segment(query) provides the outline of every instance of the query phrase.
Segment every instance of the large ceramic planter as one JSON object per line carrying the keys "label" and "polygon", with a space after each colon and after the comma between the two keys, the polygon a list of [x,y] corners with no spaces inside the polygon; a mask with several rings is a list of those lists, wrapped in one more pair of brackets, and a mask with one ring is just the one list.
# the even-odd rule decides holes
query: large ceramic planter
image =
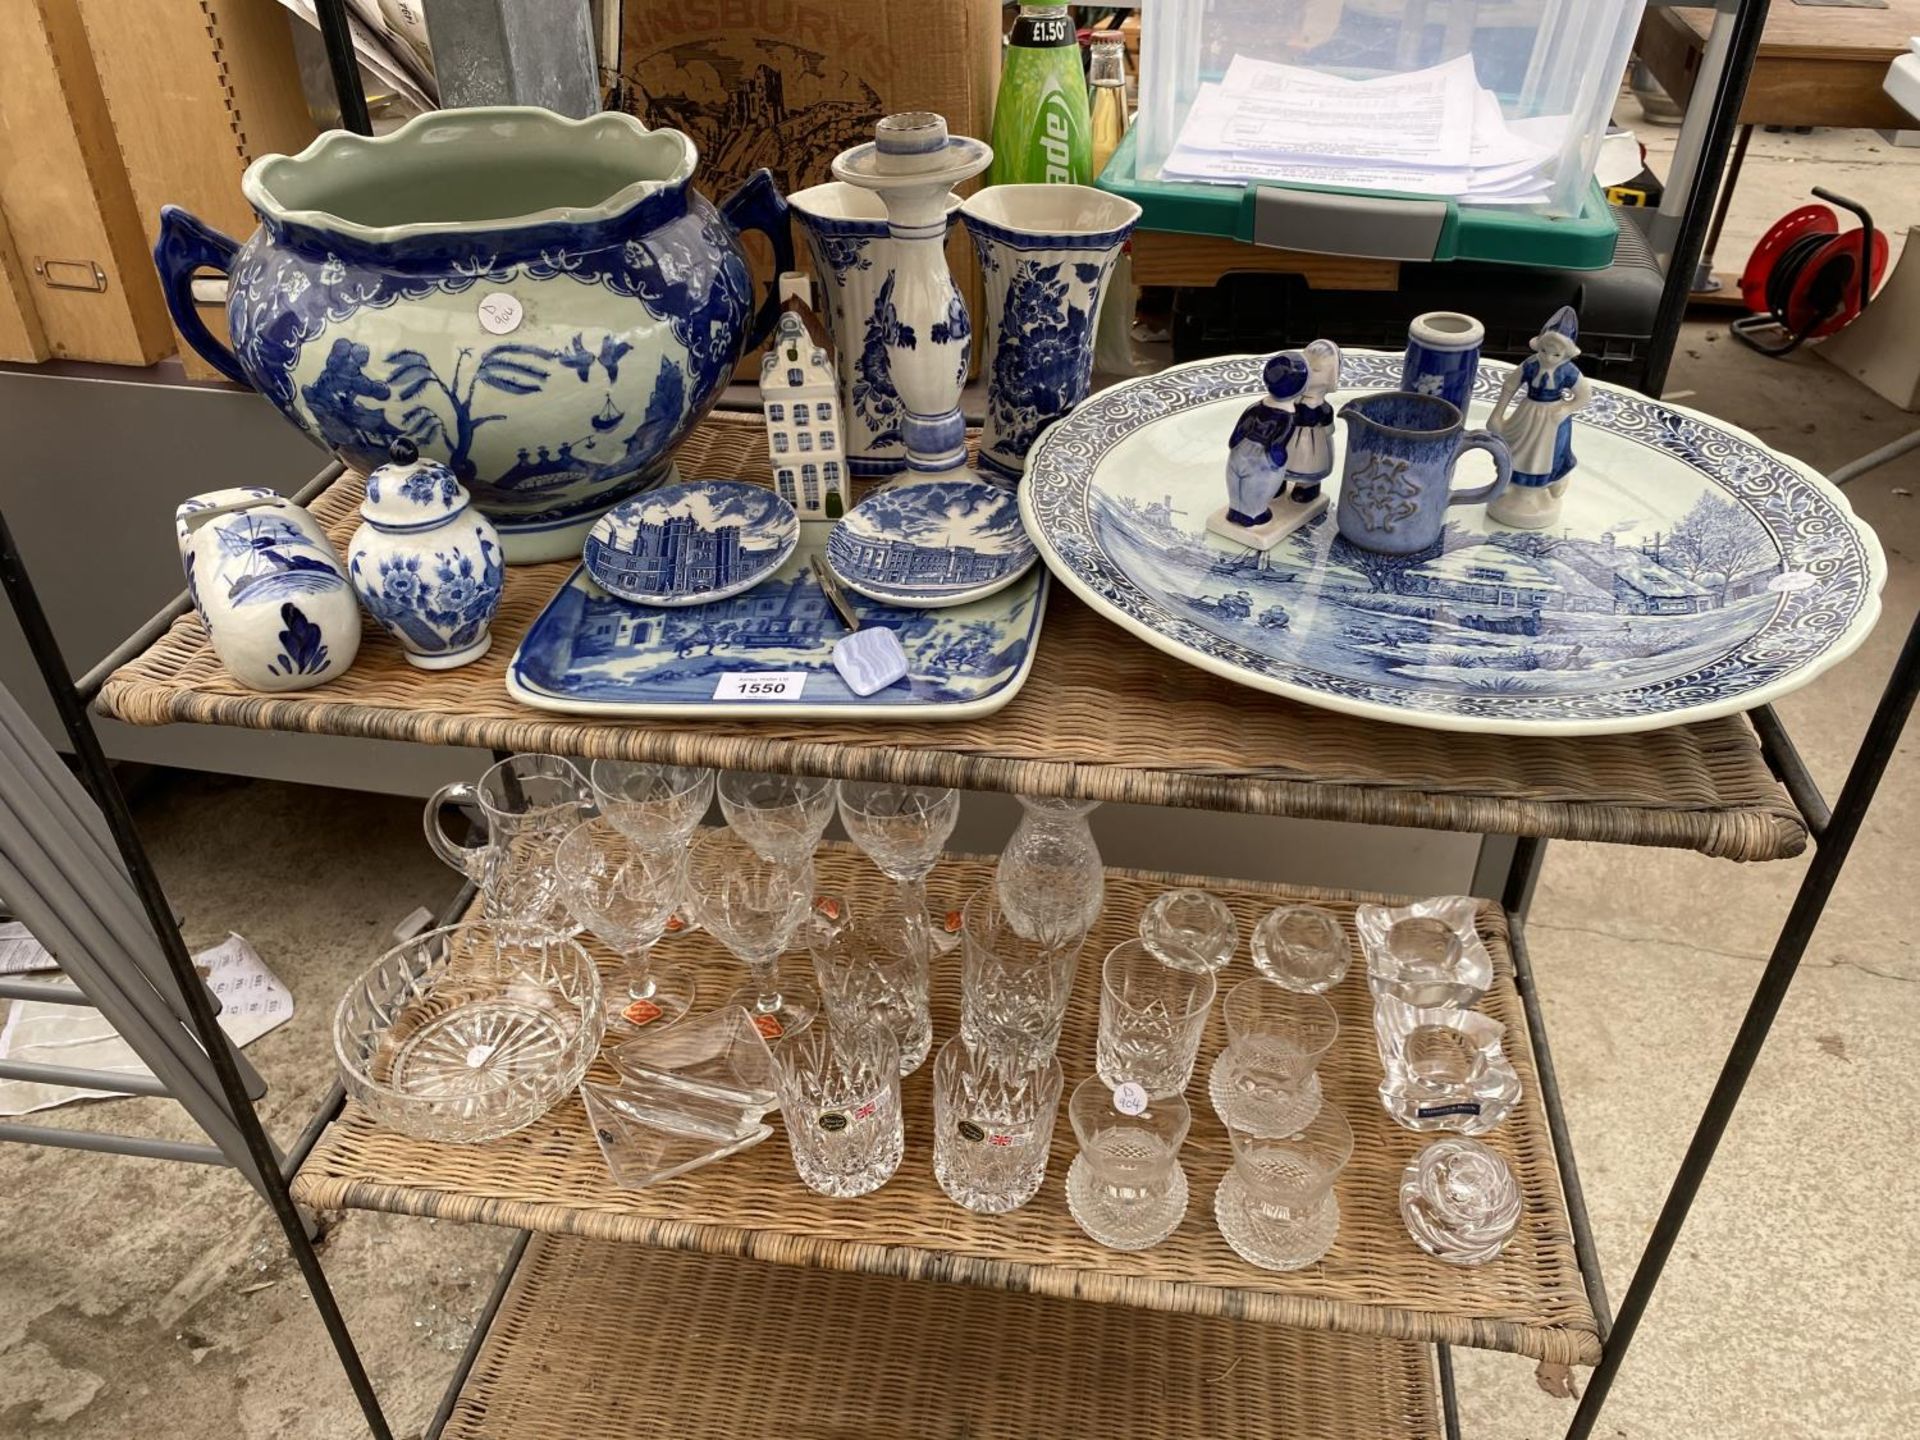
{"label": "large ceramic planter", "polygon": [[[609,112],[576,122],[537,108],[500,107],[432,112],[377,140],[331,131],[297,156],[267,156],[248,168],[241,184],[262,225],[241,245],[173,206],[165,208],[155,255],[176,324],[199,352],[230,378],[258,389],[294,423],[356,469],[372,470],[402,437],[449,466],[500,531],[507,560],[526,563],[577,554],[593,519],[615,502],[665,478],[673,448],[712,405],[754,333],[754,295],[737,229],[760,228],[772,238],[779,270],[793,266],[785,203],[763,170],[717,209],[690,187],[698,156],[688,137]],[[230,351],[208,332],[192,305],[190,279],[206,268],[229,275]]]}

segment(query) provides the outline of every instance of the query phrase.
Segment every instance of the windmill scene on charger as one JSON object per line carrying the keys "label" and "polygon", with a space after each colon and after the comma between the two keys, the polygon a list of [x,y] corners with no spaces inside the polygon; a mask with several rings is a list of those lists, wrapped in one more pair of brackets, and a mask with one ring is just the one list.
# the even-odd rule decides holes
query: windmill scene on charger
{"label": "windmill scene on charger", "polygon": [[1452,511],[1439,539],[1424,551],[1398,557],[1360,549],[1339,536],[1332,514],[1323,515],[1264,553],[1206,534],[1206,504],[1185,505],[1152,476],[1141,475],[1122,493],[1096,492],[1092,519],[1102,550],[1186,618],[1251,653],[1251,663],[1274,674],[1306,668],[1361,683],[1384,681],[1431,692],[1604,693],[1658,682],[1710,662],[1783,598],[1771,584],[1783,568],[1777,547],[1752,512],[1702,479],[1681,472],[1660,515],[1637,509],[1610,483],[1574,482],[1561,525],[1550,531],[1513,531],[1464,508]]}

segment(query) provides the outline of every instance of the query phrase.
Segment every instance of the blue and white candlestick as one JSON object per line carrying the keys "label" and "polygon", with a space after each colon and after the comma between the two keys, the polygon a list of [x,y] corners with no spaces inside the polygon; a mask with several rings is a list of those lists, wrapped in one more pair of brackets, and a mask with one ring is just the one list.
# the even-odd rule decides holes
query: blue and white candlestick
{"label": "blue and white candlestick", "polygon": [[834,178],[877,194],[887,209],[893,275],[892,312],[884,317],[887,367],[900,402],[908,475],[966,470],[965,425],[958,405],[971,354],[972,323],[965,304],[953,284],[945,253],[950,189],[986,169],[992,158],[991,148],[977,139],[949,136],[945,118],[926,111],[886,116],[875,125],[875,140],[840,153],[832,163]]}

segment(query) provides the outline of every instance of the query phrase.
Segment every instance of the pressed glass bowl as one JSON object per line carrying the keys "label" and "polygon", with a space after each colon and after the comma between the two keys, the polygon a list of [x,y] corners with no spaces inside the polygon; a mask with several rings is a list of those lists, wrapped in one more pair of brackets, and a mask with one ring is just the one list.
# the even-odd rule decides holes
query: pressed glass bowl
{"label": "pressed glass bowl", "polygon": [[604,1017],[600,978],[587,952],[572,939],[513,939],[482,922],[426,931],[388,952],[350,987],[335,1013],[334,1043],[346,1091],[378,1121],[414,1138],[472,1144],[504,1136],[533,1122],[579,1083],[601,1041]]}

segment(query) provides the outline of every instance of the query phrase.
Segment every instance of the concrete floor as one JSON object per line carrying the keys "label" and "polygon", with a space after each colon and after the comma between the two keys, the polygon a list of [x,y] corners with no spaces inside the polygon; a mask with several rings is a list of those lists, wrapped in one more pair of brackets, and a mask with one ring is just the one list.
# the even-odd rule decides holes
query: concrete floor
{"label": "concrete floor", "polygon": [[[1912,837],[1920,831],[1920,772],[1906,740],[1680,1244],[1598,1433],[1641,1440],[1883,1437],[1920,1431],[1909,1336],[1920,1331],[1920,1223],[1914,1202],[1913,1034],[1920,1025]],[[266,1211],[231,1172],[16,1147],[0,1150],[0,1436],[343,1440],[364,1433],[316,1318]],[[1559,843],[1550,848],[1532,929],[1540,982],[1603,1258],[1618,1299],[1805,863],[1746,867],[1680,854]],[[195,775],[163,778],[140,797],[140,823],[196,946],[241,931],[293,987],[301,1012],[248,1051],[272,1085],[265,1116],[283,1137],[298,1125],[332,1076],[327,1024],[335,998],[409,910],[451,894],[452,880],[421,844],[414,801]],[[332,1225],[325,1263],[399,1434],[419,1432],[508,1244],[502,1232],[354,1212]],[[1669,389],[1823,469],[1836,466],[1916,424],[1810,355],[1774,364],[1730,344],[1718,325],[1689,324]],[[1857,481],[1850,498],[1881,534],[1891,565],[1884,625],[1857,657],[1780,707],[1832,794],[1920,598],[1920,455]],[[1469,1435],[1518,1440],[1559,1435],[1572,1408],[1539,1392],[1525,1361],[1457,1351]],[[1732,237],[1789,207],[1820,168],[1773,164],[1758,144],[1723,256],[1745,253]],[[135,1099],[68,1107],[59,1123],[193,1138],[171,1104]],[[1907,151],[1838,183],[1868,191],[1890,225],[1920,220]]]}

